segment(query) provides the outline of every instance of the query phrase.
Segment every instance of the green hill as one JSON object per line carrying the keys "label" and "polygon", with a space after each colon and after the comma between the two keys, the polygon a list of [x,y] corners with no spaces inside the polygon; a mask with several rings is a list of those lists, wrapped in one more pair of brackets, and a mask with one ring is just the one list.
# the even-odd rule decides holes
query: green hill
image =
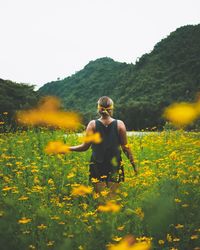
{"label": "green hill", "polygon": [[116,62],[110,58],[101,58],[90,62],[81,70],[75,74],[62,80],[51,82],[44,85],[39,90],[40,95],[55,95],[61,98],[64,104],[65,108],[78,111],[83,114],[86,123],[96,116],[96,103],[99,97],[105,95],[109,96],[115,101],[115,117],[124,120],[129,129],[138,129],[156,126],[162,126],[164,122],[161,117],[164,107],[175,101],[193,101],[200,88],[200,25],[187,25],[176,30],[167,37],[155,45],[151,53],[143,55],[135,64],[129,64]]}

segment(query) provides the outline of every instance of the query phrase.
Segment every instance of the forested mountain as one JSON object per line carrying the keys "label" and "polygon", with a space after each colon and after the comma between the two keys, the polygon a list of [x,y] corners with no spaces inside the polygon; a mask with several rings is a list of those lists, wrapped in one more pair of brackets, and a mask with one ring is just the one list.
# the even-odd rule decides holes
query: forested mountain
{"label": "forested mountain", "polygon": [[6,80],[0,79],[0,123],[1,121],[0,131],[4,131],[5,130],[3,124],[6,119],[6,123],[12,124],[14,127],[14,122],[13,117],[15,113],[17,110],[29,108],[36,104],[38,100],[38,93],[33,90],[35,86],[31,86],[26,84],[21,84]]}
{"label": "forested mountain", "polygon": [[81,70],[75,74],[62,80],[48,83],[38,90],[41,95],[48,95],[50,94],[58,96],[63,100],[64,106],[68,109],[72,109],[82,113],[86,122],[95,117],[96,111],[96,103],[99,97],[103,95],[107,95],[114,99],[115,104],[115,117],[124,120],[129,129],[138,129],[155,126],[160,126],[164,124],[162,117],[163,108],[176,101],[194,101],[196,93],[199,91],[200,85],[200,25],[189,25],[179,28],[173,32],[166,38],[157,43],[151,53],[145,54],[134,64],[119,63],[109,58],[101,58],[90,62]]}

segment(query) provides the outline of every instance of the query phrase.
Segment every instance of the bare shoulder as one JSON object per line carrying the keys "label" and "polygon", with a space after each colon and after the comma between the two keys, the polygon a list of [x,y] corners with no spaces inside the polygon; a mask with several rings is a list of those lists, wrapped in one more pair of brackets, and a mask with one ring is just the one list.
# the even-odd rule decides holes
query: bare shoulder
{"label": "bare shoulder", "polygon": [[87,128],[92,129],[96,128],[95,127],[95,120],[92,120],[88,123]]}
{"label": "bare shoulder", "polygon": [[117,120],[118,124],[118,129],[126,129],[124,122],[121,120]]}

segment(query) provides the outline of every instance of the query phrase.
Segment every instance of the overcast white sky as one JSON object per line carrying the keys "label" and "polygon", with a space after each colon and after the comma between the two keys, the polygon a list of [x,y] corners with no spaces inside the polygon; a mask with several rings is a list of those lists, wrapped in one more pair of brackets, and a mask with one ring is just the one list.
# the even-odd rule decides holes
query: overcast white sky
{"label": "overcast white sky", "polygon": [[37,85],[36,89],[45,83],[55,80],[60,76],[61,79],[71,75],[82,68],[90,61],[105,56],[110,57],[119,62],[135,63],[136,59],[146,53],[150,52],[153,48],[155,44],[181,26],[189,24],[196,24],[200,23],[200,0],[0,0],[0,71],[0,78],[7,79],[18,82],[30,83]]}

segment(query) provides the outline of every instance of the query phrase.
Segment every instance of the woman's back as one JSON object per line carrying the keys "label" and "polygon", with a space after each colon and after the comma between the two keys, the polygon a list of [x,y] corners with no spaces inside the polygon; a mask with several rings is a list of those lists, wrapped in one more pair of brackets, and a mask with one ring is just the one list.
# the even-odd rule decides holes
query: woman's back
{"label": "woman's back", "polygon": [[112,160],[114,156],[117,160],[121,160],[120,151],[120,140],[118,130],[118,124],[117,120],[113,119],[108,125],[105,125],[102,121],[98,120],[95,120],[95,132],[98,132],[100,135],[102,140],[101,143],[97,144],[92,144],[92,156],[95,161],[100,163],[112,161]]}

